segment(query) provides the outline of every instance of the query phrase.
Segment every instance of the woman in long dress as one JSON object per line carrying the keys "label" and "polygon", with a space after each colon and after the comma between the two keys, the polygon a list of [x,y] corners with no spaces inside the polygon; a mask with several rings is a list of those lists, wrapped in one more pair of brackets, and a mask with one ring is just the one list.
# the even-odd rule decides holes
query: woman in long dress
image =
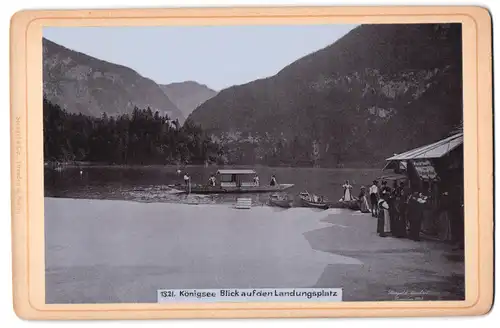
{"label": "woman in long dress", "polygon": [[363,213],[370,213],[370,206],[369,206],[366,194],[366,191],[364,186],[361,186],[361,188],[360,193],[358,198],[360,210]]}
{"label": "woman in long dress", "polygon": [[344,190],[344,194],[342,200],[346,202],[354,200],[351,194],[352,185],[350,185],[348,180],[346,180],[344,185],[342,186]]}
{"label": "woman in long dress", "polygon": [[389,205],[387,201],[387,196],[384,195],[378,202],[379,211],[378,212],[377,229],[377,233],[382,237],[386,237],[388,233],[390,233],[391,229],[390,222],[389,209]]}

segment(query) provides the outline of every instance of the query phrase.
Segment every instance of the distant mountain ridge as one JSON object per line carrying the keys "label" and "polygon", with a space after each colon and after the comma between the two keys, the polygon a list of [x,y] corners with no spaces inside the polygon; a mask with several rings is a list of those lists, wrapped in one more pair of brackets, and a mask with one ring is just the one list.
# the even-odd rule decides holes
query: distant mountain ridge
{"label": "distant mountain ridge", "polygon": [[131,114],[134,107],[143,108],[149,107],[154,111],[159,111],[162,115],[167,114],[173,119],[184,121],[185,117],[182,113],[154,81],[142,76],[130,68],[104,61],[76,51],[71,50],[44,38],[43,43],[43,89],[45,97],[50,101],[71,113],[81,113],[93,116],[100,116],[104,113],[110,115]]}
{"label": "distant mountain ridge", "polygon": [[203,85],[194,81],[184,81],[186,82],[181,82],[166,84],[160,84],[161,88],[169,98],[183,114],[187,118],[193,110],[209,99],[215,96],[218,93],[205,85]]}
{"label": "distant mountain ridge", "polygon": [[298,165],[341,166],[357,163],[361,165],[379,165],[390,155],[443,138],[459,124],[462,118],[462,81],[461,24],[378,24],[359,26],[328,47],[301,58],[271,77],[223,90],[197,108],[189,117],[212,134],[213,138],[222,142],[226,150],[228,163],[264,163],[270,165]]}

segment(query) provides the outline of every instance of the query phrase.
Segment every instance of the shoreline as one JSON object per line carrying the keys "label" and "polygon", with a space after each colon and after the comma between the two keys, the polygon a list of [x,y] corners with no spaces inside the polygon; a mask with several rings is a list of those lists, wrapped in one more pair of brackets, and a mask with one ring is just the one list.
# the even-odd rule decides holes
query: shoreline
{"label": "shoreline", "polygon": [[202,164],[130,164],[109,164],[90,162],[62,162],[44,161],[44,168],[54,168],[58,163],[65,168],[80,168],[84,167],[89,168],[118,168],[123,169],[130,168],[128,169],[141,168],[194,168],[216,168],[220,169],[229,168],[253,168],[257,169],[261,168],[280,169],[299,169],[322,170],[352,171],[356,170],[383,171],[379,166],[375,167],[358,166],[344,167],[333,167],[327,166],[323,167],[305,166],[295,166],[291,165],[281,166],[270,166],[263,164],[244,164],[226,165],[210,164],[206,166]]}
{"label": "shoreline", "polygon": [[[185,201],[187,202],[177,201],[179,202],[171,201],[151,201],[136,199],[111,199],[89,198],[84,198],[64,197],[44,196],[44,199],[76,200],[87,201],[104,201],[123,202],[143,204],[157,204],[180,205],[198,206],[198,205],[218,207],[224,207],[235,208],[236,202],[225,202],[215,203],[193,202]],[[289,211],[293,209],[309,209],[317,211],[339,210],[343,210],[355,213],[360,211],[352,210],[347,207],[337,206],[331,206],[334,205],[338,205],[338,202],[334,202],[326,209],[320,209],[311,207],[303,206],[294,206],[287,208],[283,208],[276,206],[272,206],[268,204],[262,203],[258,203],[252,202],[251,209],[256,208],[269,208],[278,210],[283,211]],[[195,197],[203,198],[203,195],[196,195]]]}

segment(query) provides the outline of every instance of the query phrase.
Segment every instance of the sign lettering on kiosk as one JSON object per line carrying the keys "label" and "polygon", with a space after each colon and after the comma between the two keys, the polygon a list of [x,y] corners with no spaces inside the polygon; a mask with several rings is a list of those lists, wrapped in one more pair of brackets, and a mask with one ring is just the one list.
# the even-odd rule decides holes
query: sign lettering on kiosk
{"label": "sign lettering on kiosk", "polygon": [[419,160],[414,160],[412,161],[418,175],[423,179],[427,179],[434,180],[438,179],[438,176],[433,165],[432,164],[430,160],[426,159],[417,159]]}

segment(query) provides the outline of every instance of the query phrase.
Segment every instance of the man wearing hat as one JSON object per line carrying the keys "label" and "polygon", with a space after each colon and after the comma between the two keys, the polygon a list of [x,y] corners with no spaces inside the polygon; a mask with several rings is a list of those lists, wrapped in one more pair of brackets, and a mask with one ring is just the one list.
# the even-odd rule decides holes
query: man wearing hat
{"label": "man wearing hat", "polygon": [[387,181],[385,180],[382,181],[381,193],[382,195],[387,194],[388,196],[391,192],[391,188],[387,185]]}

